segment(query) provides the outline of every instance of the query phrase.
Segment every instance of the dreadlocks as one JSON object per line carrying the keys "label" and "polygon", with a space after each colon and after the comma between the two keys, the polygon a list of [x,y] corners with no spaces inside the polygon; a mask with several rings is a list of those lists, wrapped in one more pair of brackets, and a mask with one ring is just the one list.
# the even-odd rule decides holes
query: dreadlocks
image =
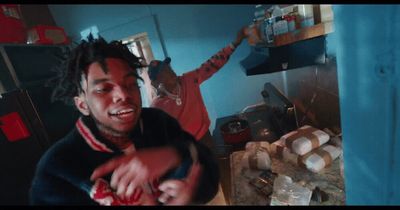
{"label": "dreadlocks", "polygon": [[137,73],[137,69],[145,66],[140,62],[142,58],[137,57],[129,51],[127,47],[119,41],[113,41],[108,43],[101,37],[94,39],[91,33],[88,37],[88,41],[82,40],[80,44],[71,51],[67,50],[62,57],[60,65],[56,67],[57,76],[49,81],[49,85],[56,86],[52,94],[52,101],[60,100],[69,105],[73,104],[73,97],[79,95],[83,90],[81,86],[82,74],[87,80],[88,68],[92,63],[98,62],[106,74],[109,71],[105,61],[106,58],[118,58],[127,62],[130,68],[134,70],[134,74],[138,79],[143,80]]}

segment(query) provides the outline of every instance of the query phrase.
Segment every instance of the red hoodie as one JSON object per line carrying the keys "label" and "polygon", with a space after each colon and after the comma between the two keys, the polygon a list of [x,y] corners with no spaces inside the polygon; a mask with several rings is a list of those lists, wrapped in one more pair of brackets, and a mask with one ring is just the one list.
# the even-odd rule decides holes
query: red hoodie
{"label": "red hoodie", "polygon": [[200,92],[200,84],[212,76],[216,72],[226,64],[234,50],[231,44],[222,49],[205,62],[198,68],[189,72],[179,76],[179,81],[181,88],[180,93],[180,97],[182,101],[182,105],[177,105],[176,101],[166,96],[159,96],[153,100],[151,107],[160,108],[178,120],[183,129],[192,134],[198,141],[202,138],[208,130],[210,125],[210,120]]}

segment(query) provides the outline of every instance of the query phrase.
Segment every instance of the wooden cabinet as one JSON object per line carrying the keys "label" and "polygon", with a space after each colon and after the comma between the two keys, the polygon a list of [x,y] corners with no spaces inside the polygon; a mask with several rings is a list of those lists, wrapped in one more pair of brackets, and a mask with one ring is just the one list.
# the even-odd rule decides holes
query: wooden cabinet
{"label": "wooden cabinet", "polygon": [[[322,64],[326,62],[326,35],[334,31],[333,22],[333,14],[330,6],[322,5],[314,5],[314,25],[308,27],[300,28],[296,30],[274,36],[274,42],[268,45],[266,41],[259,41],[256,45],[251,47],[251,54],[240,62],[247,76],[253,75],[262,74],[295,69],[318,64]],[[259,33],[264,33],[261,26]],[[260,37],[264,37],[261,34]]]}
{"label": "wooden cabinet", "polygon": [[296,31],[278,35],[274,37],[274,46],[277,47],[285,45],[294,43],[308,39],[326,35],[327,34],[333,32],[333,22],[329,22],[321,23],[305,28]]}

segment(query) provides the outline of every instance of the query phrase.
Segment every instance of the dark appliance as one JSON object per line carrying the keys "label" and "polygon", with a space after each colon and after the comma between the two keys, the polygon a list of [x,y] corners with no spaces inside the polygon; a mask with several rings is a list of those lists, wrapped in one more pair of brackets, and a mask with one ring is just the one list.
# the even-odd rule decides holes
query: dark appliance
{"label": "dark appliance", "polygon": [[283,94],[274,86],[270,82],[264,84],[264,89],[261,93],[265,103],[267,104],[270,113],[269,118],[270,123],[277,136],[280,137],[285,134],[298,128],[297,118],[296,113],[295,107],[284,94]]}
{"label": "dark appliance", "polygon": [[[68,106],[59,101],[55,102],[51,102],[51,95],[54,88],[46,85],[47,81],[57,74],[52,70],[59,62],[59,58],[67,47],[60,45],[0,45],[0,91],[1,95],[0,102],[0,118],[5,125],[1,125],[0,134],[0,153],[1,157],[0,164],[2,167],[0,174],[0,185],[2,189],[0,193],[0,205],[28,205],[28,193],[37,163],[47,148],[67,134],[75,125],[76,120],[79,116],[79,112],[72,106]],[[12,127],[14,125],[21,126],[17,129]],[[18,134],[16,135],[11,132],[17,130]]]}
{"label": "dark appliance", "polygon": [[[43,153],[50,145],[46,131],[42,123],[27,91],[21,90],[17,90],[0,95],[0,156],[1,154],[0,164],[1,168],[0,173],[0,184],[1,188],[0,195],[0,205],[28,205],[28,193],[37,163]],[[19,124],[19,128],[13,127]],[[9,133],[11,132],[19,132],[17,133]]]}
{"label": "dark appliance", "polygon": [[56,75],[54,68],[59,62],[59,57],[66,51],[67,47],[62,45],[5,45],[0,47],[0,51],[2,55],[2,59],[0,59],[0,83],[2,83],[5,92],[21,89],[27,91],[38,114],[46,130],[50,143],[54,143],[68,133],[74,126],[76,121],[79,116],[79,112],[73,106],[69,106],[60,101],[51,102],[51,97],[54,87],[45,84]]}

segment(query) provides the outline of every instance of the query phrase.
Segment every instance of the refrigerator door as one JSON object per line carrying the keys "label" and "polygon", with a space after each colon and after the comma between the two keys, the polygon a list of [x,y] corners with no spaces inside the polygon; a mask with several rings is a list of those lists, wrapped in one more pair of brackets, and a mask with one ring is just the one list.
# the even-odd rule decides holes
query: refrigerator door
{"label": "refrigerator door", "polygon": [[[63,137],[75,126],[76,121],[79,116],[79,112],[72,106],[68,106],[59,101],[55,102],[51,102],[51,95],[54,87],[46,85],[48,80],[57,74],[54,69],[59,63],[63,53],[67,48],[67,46],[57,45],[8,45],[0,45],[0,94],[3,93],[0,98],[0,117],[4,117],[6,125],[0,129],[0,157],[2,157],[0,163],[2,167],[0,174],[0,185],[2,189],[0,193],[0,204],[9,204],[13,205],[24,204],[28,204],[28,191],[38,160],[44,152],[49,146]],[[10,124],[23,125],[27,126],[25,131],[22,127],[16,130],[20,133],[13,133],[15,128]],[[10,117],[9,114],[16,113],[20,118],[14,116]],[[9,140],[14,138],[14,142]]]}
{"label": "refrigerator door", "polygon": [[[11,141],[3,131],[4,129],[0,129],[0,164],[1,168],[0,173],[0,184],[1,188],[0,193],[0,205],[28,205],[28,193],[31,182],[37,163],[44,151],[48,148],[49,144],[45,130],[26,91],[14,91],[2,95],[0,102],[0,113],[2,126],[8,126],[19,120],[25,127],[29,135],[19,139],[16,141]],[[16,113],[19,117],[15,117]]]}

